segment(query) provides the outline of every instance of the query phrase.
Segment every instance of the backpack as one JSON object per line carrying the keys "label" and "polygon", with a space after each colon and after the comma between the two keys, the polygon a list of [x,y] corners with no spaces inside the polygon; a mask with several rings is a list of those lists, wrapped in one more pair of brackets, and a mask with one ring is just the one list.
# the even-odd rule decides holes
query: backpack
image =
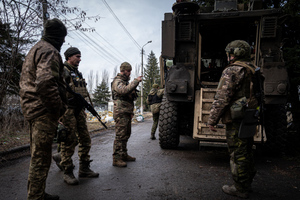
{"label": "backpack", "polygon": [[157,103],[161,103],[162,102],[162,98],[160,98],[156,95],[158,94],[156,93],[152,95],[150,94],[148,95],[148,99],[149,105],[151,105]]}

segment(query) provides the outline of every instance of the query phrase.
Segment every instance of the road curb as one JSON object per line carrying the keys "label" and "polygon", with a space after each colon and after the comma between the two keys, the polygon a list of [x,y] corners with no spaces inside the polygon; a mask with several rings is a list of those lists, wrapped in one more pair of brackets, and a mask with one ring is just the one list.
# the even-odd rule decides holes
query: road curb
{"label": "road curb", "polygon": [[4,151],[0,152],[0,156],[4,156],[9,154],[18,152],[23,151],[30,149],[30,144],[26,144],[28,145],[25,145],[17,147],[12,148],[6,151]]}
{"label": "road curb", "polygon": [[[18,146],[20,147],[15,147],[5,151],[0,152],[0,156],[3,157],[1,156],[6,156],[6,155],[19,152],[24,151],[30,150],[30,144],[26,144],[28,145]],[[90,134],[94,132],[96,132],[106,130],[104,127],[101,128],[89,131]],[[97,133],[99,134],[92,135],[91,138],[96,137],[102,134]],[[112,126],[109,126],[107,130],[108,130],[115,127],[115,125],[110,125]],[[55,143],[53,143],[53,148],[56,148],[57,146],[57,144]],[[147,116],[146,118],[148,118]]]}

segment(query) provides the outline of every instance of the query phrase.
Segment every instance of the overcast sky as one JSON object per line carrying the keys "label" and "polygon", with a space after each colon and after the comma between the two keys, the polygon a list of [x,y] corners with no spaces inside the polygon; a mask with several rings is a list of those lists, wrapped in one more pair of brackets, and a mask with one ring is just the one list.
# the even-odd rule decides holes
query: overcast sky
{"label": "overcast sky", "polygon": [[[83,27],[94,27],[96,31],[92,33],[86,32],[84,34],[72,31],[69,31],[61,51],[62,57],[66,49],[71,46],[79,48],[81,52],[82,60],[79,66],[79,70],[83,73],[83,76],[87,79],[91,70],[96,74],[98,70],[100,78],[103,70],[106,69],[109,74],[109,83],[113,77],[113,71],[116,66],[119,67],[122,62],[127,61],[132,65],[134,69],[141,66],[141,47],[151,40],[153,42],[144,46],[144,66],[147,62],[147,57],[152,50],[158,60],[161,53],[161,24],[164,17],[164,13],[168,12],[172,12],[172,6],[175,0],[133,0],[129,1],[111,0],[69,0],[69,6],[76,6],[87,12],[87,16],[100,16],[100,20],[96,22],[93,20],[87,20]],[[105,1],[113,12],[130,34],[132,39],[105,5]],[[66,18],[71,20],[72,16],[68,14]],[[134,72],[131,79],[135,78]],[[65,19],[63,16],[59,18]]]}

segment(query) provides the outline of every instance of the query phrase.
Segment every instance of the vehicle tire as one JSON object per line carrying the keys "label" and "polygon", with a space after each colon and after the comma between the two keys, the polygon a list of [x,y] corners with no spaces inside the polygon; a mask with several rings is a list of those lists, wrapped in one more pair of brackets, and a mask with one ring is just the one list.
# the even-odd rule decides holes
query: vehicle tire
{"label": "vehicle tire", "polygon": [[287,141],[287,121],[286,110],[285,105],[266,105],[265,118],[264,116],[265,122],[265,128],[267,140],[263,148],[266,153],[278,154],[279,153],[285,152],[286,145]]}
{"label": "vehicle tire", "polygon": [[166,149],[172,149],[177,147],[179,143],[179,138],[180,136],[178,132],[178,107],[177,103],[171,102],[170,102],[165,98],[163,98],[160,108],[159,125],[159,143],[161,148]]}

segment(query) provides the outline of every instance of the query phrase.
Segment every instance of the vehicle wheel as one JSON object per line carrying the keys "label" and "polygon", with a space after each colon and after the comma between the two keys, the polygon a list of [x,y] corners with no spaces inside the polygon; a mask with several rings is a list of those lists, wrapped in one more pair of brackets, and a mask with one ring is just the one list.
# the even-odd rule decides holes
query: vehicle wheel
{"label": "vehicle wheel", "polygon": [[265,128],[267,140],[265,144],[264,145],[264,150],[268,153],[277,154],[280,152],[284,152],[285,150],[286,145],[287,141],[287,122],[286,109],[284,105],[266,105],[265,120]]}
{"label": "vehicle wheel", "polygon": [[177,103],[171,102],[170,102],[165,98],[164,97],[160,107],[159,126],[159,143],[161,148],[166,149],[170,149],[175,148],[177,147],[179,143],[178,123],[178,108]]}

